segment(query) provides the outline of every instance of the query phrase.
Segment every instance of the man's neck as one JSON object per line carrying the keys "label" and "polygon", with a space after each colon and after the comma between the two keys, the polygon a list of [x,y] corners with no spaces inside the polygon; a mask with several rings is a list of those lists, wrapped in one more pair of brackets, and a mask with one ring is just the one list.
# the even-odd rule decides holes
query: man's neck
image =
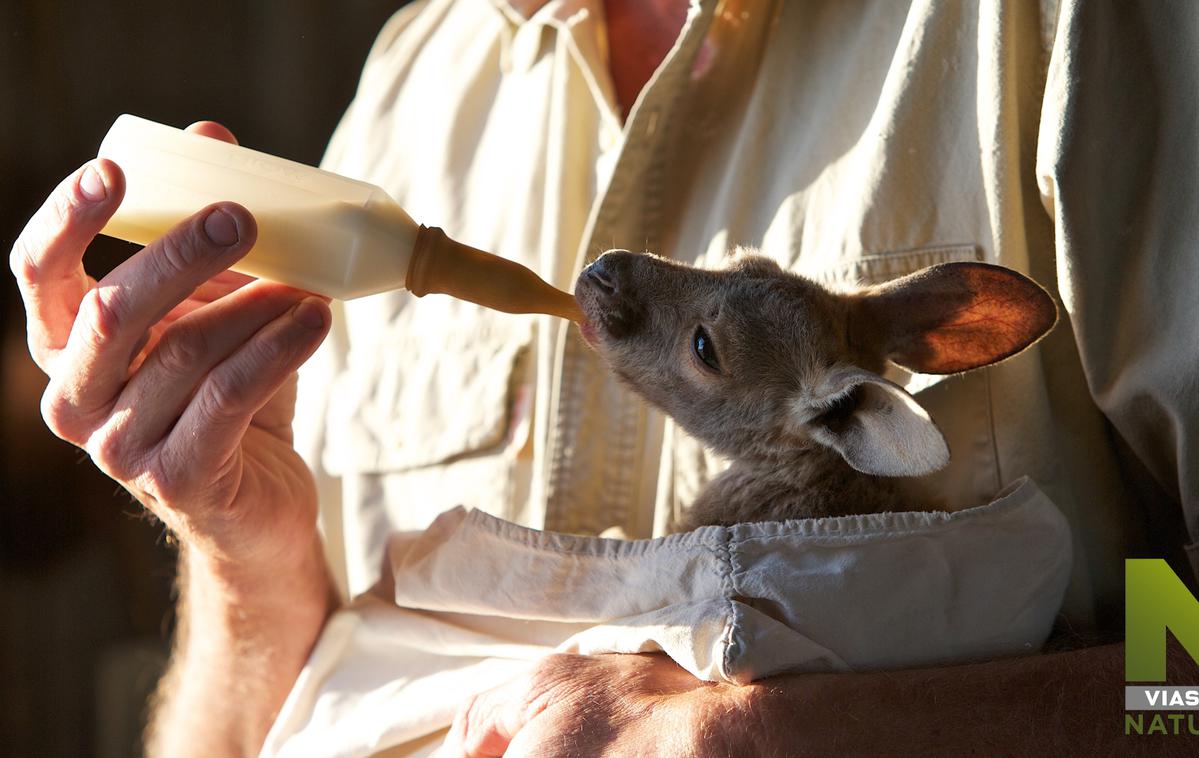
{"label": "man's neck", "polygon": [[622,118],[627,116],[641,91],[674,44],[685,21],[689,0],[604,0],[610,55],[609,65]]}

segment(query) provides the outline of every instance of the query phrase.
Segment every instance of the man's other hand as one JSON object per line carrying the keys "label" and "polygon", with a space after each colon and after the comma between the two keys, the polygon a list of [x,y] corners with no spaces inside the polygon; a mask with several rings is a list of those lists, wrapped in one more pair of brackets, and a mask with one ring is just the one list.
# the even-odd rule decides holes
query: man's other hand
{"label": "man's other hand", "polygon": [[457,715],[438,756],[479,758],[505,755],[646,756],[736,755],[738,739],[751,724],[744,688],[699,680],[661,654],[587,656],[558,654],[543,658],[531,673],[473,698]]}

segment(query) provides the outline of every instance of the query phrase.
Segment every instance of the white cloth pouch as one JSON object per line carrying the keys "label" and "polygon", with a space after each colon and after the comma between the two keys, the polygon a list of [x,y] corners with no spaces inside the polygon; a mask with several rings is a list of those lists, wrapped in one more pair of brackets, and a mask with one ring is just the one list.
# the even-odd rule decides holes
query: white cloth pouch
{"label": "white cloth pouch", "polygon": [[592,654],[660,651],[703,680],[742,683],[784,672],[904,668],[992,658],[1037,651],[1049,635],[1069,579],[1072,557],[1070,529],[1061,513],[1032,482],[1022,478],[988,505],[955,512],[909,512],[710,527],[650,540],[627,541],[541,532],[462,508],[446,511],[425,532],[396,534],[390,539],[383,582],[332,617],[269,735],[263,755],[365,755],[442,731],[469,697],[525,671],[539,658],[553,651]]}

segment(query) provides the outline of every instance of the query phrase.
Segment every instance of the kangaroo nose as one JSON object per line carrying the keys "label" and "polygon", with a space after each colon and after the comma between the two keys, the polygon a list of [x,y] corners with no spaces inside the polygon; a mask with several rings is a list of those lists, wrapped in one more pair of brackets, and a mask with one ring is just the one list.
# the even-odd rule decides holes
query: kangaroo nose
{"label": "kangaroo nose", "polygon": [[601,291],[606,297],[613,298],[618,295],[618,287],[611,273],[598,261],[590,267],[587,272],[588,277]]}
{"label": "kangaroo nose", "polygon": [[580,302],[589,319],[594,319],[610,339],[624,339],[636,333],[642,328],[645,318],[645,307],[638,296],[639,286],[635,272],[636,264],[644,257],[624,250],[607,251],[580,273],[579,282],[582,286]]}
{"label": "kangaroo nose", "polygon": [[586,275],[599,290],[605,298],[612,299],[618,298],[621,294],[620,280],[621,276],[621,251],[610,251],[601,256],[586,269]]}

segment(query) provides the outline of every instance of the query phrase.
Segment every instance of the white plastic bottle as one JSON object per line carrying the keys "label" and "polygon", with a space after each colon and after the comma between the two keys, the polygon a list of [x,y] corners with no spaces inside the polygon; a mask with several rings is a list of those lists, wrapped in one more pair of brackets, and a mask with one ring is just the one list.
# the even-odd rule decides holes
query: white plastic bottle
{"label": "white plastic bottle", "polygon": [[350,299],[405,286],[418,296],[433,292],[446,293],[503,311],[548,313],[576,320],[580,317],[573,297],[549,286],[525,267],[448,239],[438,228],[418,225],[382,188],[306,165],[128,115],[119,116],[104,139],[97,156],[117,162],[126,175],[125,199],[102,233],[143,245],[160,237],[173,226],[210,203],[232,200],[246,207],[257,219],[258,237],[253,249],[234,267],[237,271],[341,299]]}

